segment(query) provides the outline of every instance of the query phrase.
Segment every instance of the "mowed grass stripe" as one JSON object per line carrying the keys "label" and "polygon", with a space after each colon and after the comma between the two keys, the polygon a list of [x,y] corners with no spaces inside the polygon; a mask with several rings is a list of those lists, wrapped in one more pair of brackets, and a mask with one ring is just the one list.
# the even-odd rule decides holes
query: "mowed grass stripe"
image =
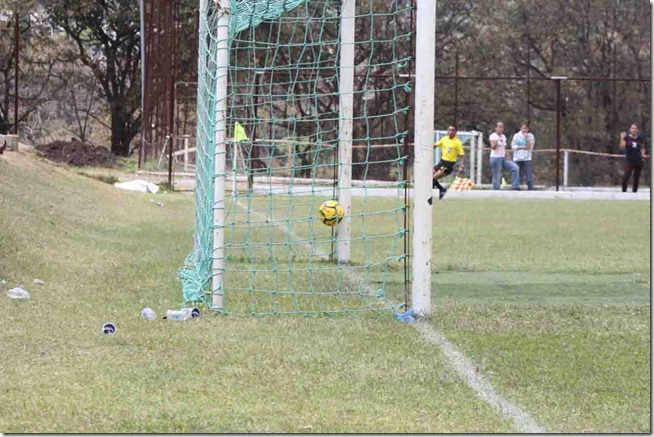
{"label": "mowed grass stripe", "polygon": [[492,201],[480,202],[457,201],[444,204],[434,215],[442,217],[456,207],[456,241],[481,242],[478,257],[469,257],[465,244],[453,245],[439,252],[438,247],[452,239],[435,233],[434,314],[431,322],[476,363],[500,394],[524,406],[536,421],[552,432],[650,432],[650,263],[649,204],[594,202],[572,203],[549,201],[535,204]]}

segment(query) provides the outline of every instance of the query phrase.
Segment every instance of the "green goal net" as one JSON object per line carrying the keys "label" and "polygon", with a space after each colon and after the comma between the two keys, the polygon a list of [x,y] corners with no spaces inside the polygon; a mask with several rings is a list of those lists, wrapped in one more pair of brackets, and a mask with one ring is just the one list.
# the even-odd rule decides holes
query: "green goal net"
{"label": "green goal net", "polygon": [[[408,0],[205,0],[201,1],[197,113],[196,206],[194,248],[180,272],[184,301],[202,303],[227,314],[326,314],[397,310],[406,302],[408,271],[408,134],[411,85],[412,2]],[[342,220],[333,227],[320,221],[319,207],[327,200],[336,200],[346,211]]]}

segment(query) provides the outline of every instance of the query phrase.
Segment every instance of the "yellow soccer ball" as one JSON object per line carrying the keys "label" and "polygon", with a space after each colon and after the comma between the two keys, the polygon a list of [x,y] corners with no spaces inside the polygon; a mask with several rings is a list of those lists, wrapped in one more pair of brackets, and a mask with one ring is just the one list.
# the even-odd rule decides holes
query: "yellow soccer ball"
{"label": "yellow soccer ball", "polygon": [[322,203],[319,208],[319,217],[323,224],[330,226],[334,226],[341,221],[344,215],[344,210],[342,206],[335,200],[329,200]]}

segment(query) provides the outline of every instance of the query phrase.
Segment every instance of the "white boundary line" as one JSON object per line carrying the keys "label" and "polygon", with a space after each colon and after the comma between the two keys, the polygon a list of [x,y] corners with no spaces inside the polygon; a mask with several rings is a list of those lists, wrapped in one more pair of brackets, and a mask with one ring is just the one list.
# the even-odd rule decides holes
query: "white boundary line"
{"label": "white boundary line", "polygon": [[[539,199],[582,201],[592,200],[629,201],[650,201],[650,190],[636,193],[629,192],[623,193],[618,190],[612,191],[554,191],[550,190],[536,191],[517,191],[503,190],[499,191],[487,190],[474,190],[464,191],[466,192],[448,191],[445,200],[450,199],[509,199],[516,200]],[[291,187],[280,185],[261,185],[255,184],[254,189],[258,194],[289,194],[301,196],[331,193],[333,188],[329,186],[316,187],[312,186],[295,186]],[[371,187],[367,188],[353,187],[351,191],[353,197],[389,197],[404,196],[404,188],[383,188]],[[413,199],[413,190],[409,189],[409,197]]]}
{"label": "white boundary line", "polygon": [[434,345],[443,352],[448,362],[475,393],[479,398],[498,410],[506,417],[512,420],[515,430],[521,433],[546,433],[545,429],[536,423],[527,412],[523,411],[520,407],[497,394],[494,388],[477,370],[477,366],[453,345],[445,336],[424,320],[418,320],[413,325],[427,343]]}

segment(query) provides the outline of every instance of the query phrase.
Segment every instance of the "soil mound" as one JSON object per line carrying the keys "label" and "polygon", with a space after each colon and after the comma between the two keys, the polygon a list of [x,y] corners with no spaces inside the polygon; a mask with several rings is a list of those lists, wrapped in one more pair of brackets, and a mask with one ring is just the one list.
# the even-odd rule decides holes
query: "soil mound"
{"label": "soil mound", "polygon": [[68,142],[64,141],[54,141],[54,142],[36,147],[39,154],[44,157],[53,161],[64,163],[75,166],[113,167],[116,164],[116,160],[114,156],[108,149],[77,141]]}

